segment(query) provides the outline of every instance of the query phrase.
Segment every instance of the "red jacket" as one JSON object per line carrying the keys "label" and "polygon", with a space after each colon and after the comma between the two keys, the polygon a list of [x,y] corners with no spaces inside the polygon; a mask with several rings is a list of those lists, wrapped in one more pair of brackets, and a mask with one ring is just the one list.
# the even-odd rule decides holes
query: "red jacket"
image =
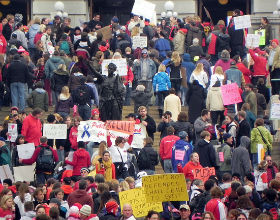
{"label": "red jacket", "polygon": [[6,52],[7,42],[5,38],[1,33],[0,36],[0,54],[5,54]]}
{"label": "red jacket", "polygon": [[[47,147],[47,145],[46,144],[42,144],[36,148],[31,158],[27,159],[23,159],[22,162],[22,163],[30,165],[34,163],[35,161],[36,163],[37,158],[39,155],[40,151],[42,147]],[[58,162],[58,157],[56,149],[55,151],[51,146],[50,148],[52,151],[55,163],[56,162]]]}
{"label": "red jacket", "polygon": [[211,35],[211,40],[208,46],[208,54],[213,55],[215,55],[217,53],[216,48],[217,40],[218,36],[216,34],[212,33],[210,33]]}
{"label": "red jacket", "polygon": [[81,173],[80,172],[81,168],[88,167],[91,165],[90,158],[90,156],[88,152],[83,148],[79,148],[78,150],[74,152],[73,156],[73,160],[72,162],[67,160],[66,159],[65,163],[73,166],[73,176],[80,176]]}
{"label": "red jacket", "polygon": [[244,79],[246,84],[251,83],[251,79],[252,73],[242,62],[236,64],[237,67],[243,74]]}
{"label": "red jacket", "polygon": [[41,37],[43,36],[43,33],[42,32],[37,32],[34,38],[34,45],[36,45],[36,44],[40,39],[41,41]]}
{"label": "red jacket", "polygon": [[25,118],[23,122],[21,134],[25,137],[25,141],[26,141],[29,143],[34,143],[35,146],[38,146],[40,143],[40,139],[42,135],[42,126],[41,121],[30,114]]}
{"label": "red jacket", "polygon": [[193,175],[194,169],[198,169],[203,168],[200,164],[199,162],[196,166],[196,164],[194,162],[190,161],[184,166],[183,171],[184,174],[186,179],[187,178],[193,180],[194,178],[194,173]]}
{"label": "red jacket", "polygon": [[9,220],[7,219],[11,220],[15,218],[15,216],[13,212],[14,211],[7,209],[9,210],[5,210],[0,207],[0,218],[4,220]]}
{"label": "red jacket", "polygon": [[261,56],[257,56],[253,50],[251,49],[249,49],[249,52],[251,56],[254,61],[253,69],[254,71],[253,76],[263,76],[267,77],[268,76],[268,72],[266,67],[267,65],[267,61],[265,57]]}
{"label": "red jacket", "polygon": [[69,137],[70,142],[71,144],[71,148],[73,148],[75,150],[79,149],[78,148],[77,138],[78,136],[78,127],[73,126],[70,130]]}
{"label": "red jacket", "polygon": [[124,81],[124,84],[125,86],[128,85],[128,82],[131,82],[131,84],[134,78],[134,75],[130,67],[128,65],[127,67],[127,75],[126,75],[122,77]]}
{"label": "red jacket", "polygon": [[73,206],[76,203],[80,203],[82,205],[89,205],[93,209],[94,206],[92,205],[94,204],[93,201],[92,196],[91,196],[84,190],[78,189],[73,192],[68,196],[67,201],[69,205],[69,207]]}
{"label": "red jacket", "polygon": [[225,205],[222,203],[220,199],[216,198],[215,198],[213,199],[212,199],[207,203],[205,207],[205,211],[207,211],[211,212],[214,216],[216,220],[221,220],[228,219],[225,217],[227,217]]}
{"label": "red jacket", "polygon": [[180,139],[178,136],[173,135],[169,135],[163,138],[162,139],[160,143],[160,158],[163,160],[167,159],[171,159],[172,157],[172,148],[174,145],[176,141]]}
{"label": "red jacket", "polygon": [[276,166],[271,166],[273,167],[268,167],[267,170],[267,178],[269,184],[271,180],[275,178],[276,173],[278,173],[279,172]]}

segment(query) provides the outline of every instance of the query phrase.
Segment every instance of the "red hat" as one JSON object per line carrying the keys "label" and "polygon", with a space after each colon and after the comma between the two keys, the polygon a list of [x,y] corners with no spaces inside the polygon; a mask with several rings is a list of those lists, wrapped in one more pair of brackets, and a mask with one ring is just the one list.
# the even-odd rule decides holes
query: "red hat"
{"label": "red hat", "polygon": [[72,205],[78,207],[79,211],[82,207],[82,205],[80,203],[75,203]]}
{"label": "red hat", "polygon": [[99,109],[97,108],[94,109],[93,108],[91,112],[92,116],[93,116],[97,114],[101,114],[99,113]]}
{"label": "red hat", "polygon": [[116,213],[118,209],[118,204],[114,201],[110,201],[106,203],[105,206],[107,213],[111,213],[116,214]]}
{"label": "red hat", "polygon": [[19,53],[25,52],[25,50],[21,45],[18,50],[18,54]]}
{"label": "red hat", "polygon": [[279,43],[278,39],[275,39],[271,40],[271,43],[274,42],[278,45],[279,45]]}

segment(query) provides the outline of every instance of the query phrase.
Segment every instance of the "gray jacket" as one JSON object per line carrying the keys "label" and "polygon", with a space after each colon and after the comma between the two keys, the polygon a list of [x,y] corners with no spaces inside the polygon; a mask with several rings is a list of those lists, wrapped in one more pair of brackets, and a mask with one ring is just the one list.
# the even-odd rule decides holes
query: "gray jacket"
{"label": "gray jacket", "polygon": [[249,154],[248,150],[250,146],[250,138],[249,138],[246,136],[242,136],[240,140],[240,146],[234,149],[232,155],[232,159],[231,163],[232,169],[232,173],[238,173],[243,177],[249,172],[251,171],[250,160]]}
{"label": "gray jacket", "polygon": [[28,49],[27,40],[26,36],[25,36],[24,32],[18,29],[12,33],[13,34],[14,32],[17,36],[17,40],[21,42],[23,47],[26,49]]}
{"label": "gray jacket", "polygon": [[200,138],[200,134],[205,128],[207,123],[209,122],[205,121],[202,121],[204,120],[200,117],[196,119],[194,123],[194,127],[196,139],[196,143]]}
{"label": "gray jacket", "polygon": [[[137,80],[141,80],[142,78],[142,72],[143,60],[141,57],[140,62],[134,62],[134,75]],[[157,72],[155,63],[154,62],[154,61],[149,58],[146,59],[148,59],[147,61],[149,64],[149,71],[147,75],[147,79],[148,81],[152,81],[152,79],[156,73]]]}

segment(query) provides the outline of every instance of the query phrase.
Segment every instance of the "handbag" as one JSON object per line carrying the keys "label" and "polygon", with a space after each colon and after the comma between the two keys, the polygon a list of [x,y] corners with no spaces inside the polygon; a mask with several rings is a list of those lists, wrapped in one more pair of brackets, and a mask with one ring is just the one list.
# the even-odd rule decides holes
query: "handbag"
{"label": "handbag", "polygon": [[270,153],[269,144],[263,136],[260,130],[259,129],[258,127],[257,129],[259,132],[261,136],[264,143],[265,144],[267,145],[267,151],[268,155],[272,155]]}
{"label": "handbag", "polygon": [[125,166],[125,163],[123,161],[122,155],[119,150],[117,146],[117,149],[121,157],[122,162],[119,162],[115,163],[116,171],[116,173],[117,179],[122,178],[124,179],[129,176],[128,174],[128,170]]}

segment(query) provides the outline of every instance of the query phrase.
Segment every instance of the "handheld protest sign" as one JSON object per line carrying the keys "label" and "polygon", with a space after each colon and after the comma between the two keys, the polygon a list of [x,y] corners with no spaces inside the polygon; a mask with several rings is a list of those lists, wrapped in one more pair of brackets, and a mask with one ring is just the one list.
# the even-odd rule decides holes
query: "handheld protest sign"
{"label": "handheld protest sign", "polygon": [[[213,167],[209,167],[211,168],[203,168],[195,169],[194,172],[194,179],[199,179],[203,181],[204,182],[208,180],[210,176],[215,175],[215,168]],[[223,155],[219,155],[220,158],[218,159],[224,159]]]}

